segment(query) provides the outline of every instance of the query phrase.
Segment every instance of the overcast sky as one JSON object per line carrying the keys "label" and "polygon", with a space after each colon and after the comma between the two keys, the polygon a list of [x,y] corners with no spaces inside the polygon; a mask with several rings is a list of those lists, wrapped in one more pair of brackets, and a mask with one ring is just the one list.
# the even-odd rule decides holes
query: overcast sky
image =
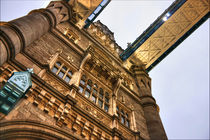
{"label": "overcast sky", "polygon": [[[202,25],[189,37],[171,53],[149,73],[152,80],[152,93],[160,107],[160,113],[162,121],[169,139],[209,139],[209,64],[209,19]],[[125,48],[128,42],[133,42],[149,25],[169,7],[173,0],[121,0],[113,0],[99,16],[96,20],[100,20],[113,31],[117,43],[123,48]],[[1,21],[8,21],[25,15],[33,9],[44,7],[46,6],[47,1],[35,0],[1,0],[1,15],[0,17]]]}

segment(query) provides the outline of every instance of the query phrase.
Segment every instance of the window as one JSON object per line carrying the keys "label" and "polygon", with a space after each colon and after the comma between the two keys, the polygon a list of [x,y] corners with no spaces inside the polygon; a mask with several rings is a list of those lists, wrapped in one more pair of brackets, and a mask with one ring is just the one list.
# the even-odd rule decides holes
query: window
{"label": "window", "polygon": [[87,89],[90,90],[91,90],[92,86],[92,82],[89,78],[87,85]]}
{"label": "window", "polygon": [[59,76],[58,77],[62,79],[67,83],[69,83],[72,77],[73,73],[68,67],[59,61],[57,61],[54,65],[51,71],[55,74]]}
{"label": "window", "polygon": [[96,96],[92,95],[91,101],[92,100],[95,104],[96,102]]}
{"label": "window", "polygon": [[121,124],[125,125],[126,127],[130,128],[130,121],[128,113],[127,113],[122,109],[118,108],[120,107],[118,105],[116,108],[117,115]]}
{"label": "window", "polygon": [[85,85],[86,77],[87,76],[83,75],[80,81],[80,84]]}
{"label": "window", "polygon": [[107,112],[109,112],[109,94],[108,92],[104,92],[104,89],[103,88],[99,88],[97,84],[95,83],[90,79],[88,79],[84,74],[81,78],[79,86],[79,91],[77,91],[87,98],[93,102],[93,103],[97,104],[97,106],[101,108]]}
{"label": "window", "polygon": [[88,18],[85,22],[86,23],[85,28],[87,28],[90,24],[90,23],[94,22],[93,21],[104,8],[108,3],[110,1],[106,0],[103,0],[93,12]]}
{"label": "window", "polygon": [[106,104],[104,105],[104,109],[107,113],[109,109],[109,106]]}
{"label": "window", "polygon": [[58,75],[60,78],[63,78],[64,74],[61,70]]}
{"label": "window", "polygon": [[82,93],[83,93],[83,89],[84,91],[83,87],[79,86],[79,92]]}
{"label": "window", "polygon": [[69,83],[70,79],[71,78],[67,75],[64,80],[68,83]]}
{"label": "window", "polygon": [[99,98],[103,99],[103,89],[101,87],[99,93]]}
{"label": "window", "polygon": [[85,97],[89,98],[90,96],[90,92],[86,90],[85,93]]}
{"label": "window", "polygon": [[52,72],[56,74],[58,70],[58,68],[57,67],[53,67]]}
{"label": "window", "polygon": [[101,109],[103,106],[103,101],[99,100],[98,99],[98,104]]}

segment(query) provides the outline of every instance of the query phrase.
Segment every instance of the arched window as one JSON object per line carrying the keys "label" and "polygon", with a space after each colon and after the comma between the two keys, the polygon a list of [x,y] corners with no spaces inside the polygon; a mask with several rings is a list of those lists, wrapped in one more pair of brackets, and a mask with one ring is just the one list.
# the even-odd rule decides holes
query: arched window
{"label": "arched window", "polygon": [[56,64],[59,68],[61,66],[61,62],[56,62]]}
{"label": "arched window", "polygon": [[61,68],[65,71],[67,71],[67,67],[65,66],[64,66]]}

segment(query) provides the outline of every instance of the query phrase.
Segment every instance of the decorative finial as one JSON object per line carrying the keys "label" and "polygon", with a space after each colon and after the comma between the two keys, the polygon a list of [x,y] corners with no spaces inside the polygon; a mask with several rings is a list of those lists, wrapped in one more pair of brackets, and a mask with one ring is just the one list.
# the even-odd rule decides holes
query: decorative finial
{"label": "decorative finial", "polygon": [[27,71],[32,74],[34,73],[33,68],[27,68]]}

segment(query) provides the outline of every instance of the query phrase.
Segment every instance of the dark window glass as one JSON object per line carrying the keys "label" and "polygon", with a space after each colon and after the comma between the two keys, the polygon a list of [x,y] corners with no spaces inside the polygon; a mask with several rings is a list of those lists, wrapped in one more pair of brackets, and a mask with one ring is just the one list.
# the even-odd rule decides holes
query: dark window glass
{"label": "dark window glass", "polygon": [[60,78],[63,78],[64,74],[61,70],[58,75]]}
{"label": "dark window glass", "polygon": [[86,76],[84,74],[81,79],[86,80]]}
{"label": "dark window glass", "polygon": [[80,80],[80,83],[83,85],[85,85],[85,81],[84,80]]}
{"label": "dark window glass", "polygon": [[68,77],[67,75],[64,80],[68,83],[69,83],[70,79],[69,75]]}
{"label": "dark window glass", "polygon": [[97,94],[97,90],[95,89],[93,89],[93,93],[96,94]]}
{"label": "dark window glass", "polygon": [[91,87],[88,83],[86,87],[87,87],[87,89],[91,90]]}
{"label": "dark window glass", "polygon": [[98,88],[97,84],[94,84],[94,88]]}
{"label": "dark window glass", "polygon": [[109,95],[110,94],[106,92],[105,95],[106,96],[108,97]]}
{"label": "dark window glass", "polygon": [[103,90],[104,89],[100,88],[99,93],[103,94]]}
{"label": "dark window glass", "polygon": [[89,78],[88,83],[91,87],[92,86],[92,82]]}
{"label": "dark window glass", "polygon": [[121,119],[121,123],[123,123],[124,125],[125,121],[125,119],[122,115]]}
{"label": "dark window glass", "polygon": [[58,70],[58,68],[54,67],[53,66],[52,72],[56,74]]}
{"label": "dark window glass", "polygon": [[90,92],[89,91],[85,91],[85,97],[89,98],[90,96]]}
{"label": "dark window glass", "polygon": [[79,92],[82,93],[83,93],[83,87],[79,86]]}
{"label": "dark window glass", "polygon": [[109,102],[109,98],[107,97],[105,97],[105,100],[108,104]]}
{"label": "dark window glass", "polygon": [[68,71],[68,73],[71,77],[73,75],[72,71]]}
{"label": "dark window glass", "polygon": [[103,99],[103,94],[99,93],[99,98]]}
{"label": "dark window glass", "polygon": [[96,98],[93,94],[91,99],[95,104],[96,102]]}
{"label": "dark window glass", "polygon": [[60,62],[56,62],[57,67],[58,66],[61,66],[61,63]]}
{"label": "dark window glass", "polygon": [[66,71],[68,69],[66,68],[68,67],[64,66],[61,68]]}
{"label": "dark window glass", "polygon": [[128,118],[128,114],[126,112],[126,118]]}
{"label": "dark window glass", "polygon": [[129,126],[130,128],[130,124],[128,120],[127,121],[126,119],[125,124],[128,128]]}
{"label": "dark window glass", "polygon": [[109,109],[109,106],[105,104],[104,107],[104,109],[107,113]]}
{"label": "dark window glass", "polygon": [[98,104],[101,109],[103,106],[103,101],[99,100],[98,99]]}
{"label": "dark window glass", "polygon": [[124,111],[122,110],[121,109],[121,114],[124,115]]}

